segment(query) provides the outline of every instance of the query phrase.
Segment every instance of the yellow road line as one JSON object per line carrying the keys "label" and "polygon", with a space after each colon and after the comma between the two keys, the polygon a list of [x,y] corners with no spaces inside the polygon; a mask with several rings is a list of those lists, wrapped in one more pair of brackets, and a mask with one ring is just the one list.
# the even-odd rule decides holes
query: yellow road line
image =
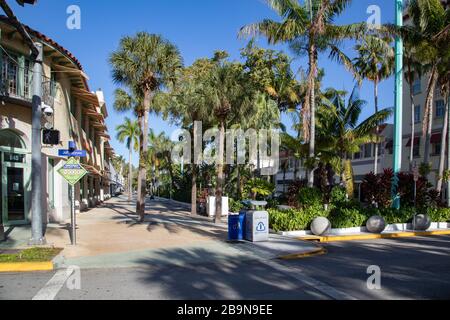
{"label": "yellow road line", "polygon": [[0,263],[0,272],[22,272],[43,271],[52,271],[54,268],[53,263],[50,261],[46,262],[32,262],[10,263]]}
{"label": "yellow road line", "polygon": [[291,254],[283,256],[278,257],[278,259],[285,260],[292,260],[304,258],[313,256],[322,255],[327,253],[327,250],[323,248],[319,248],[308,252],[303,253],[299,253]]}
{"label": "yellow road line", "polygon": [[412,232],[414,231],[377,234],[358,234],[352,235],[330,236],[324,236],[320,237],[316,236],[300,237],[299,240],[306,240],[324,242],[352,241],[363,240],[384,239],[401,238],[408,237],[429,236],[446,235],[450,235],[450,230],[437,230],[433,231],[422,231]]}

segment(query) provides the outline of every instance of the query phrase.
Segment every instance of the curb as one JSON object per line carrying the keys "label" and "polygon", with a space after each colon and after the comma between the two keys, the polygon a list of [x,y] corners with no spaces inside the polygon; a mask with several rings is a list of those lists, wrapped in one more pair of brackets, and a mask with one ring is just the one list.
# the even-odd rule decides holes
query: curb
{"label": "curb", "polygon": [[277,259],[284,260],[294,260],[299,259],[316,256],[323,255],[327,254],[328,253],[326,249],[321,247],[317,249],[302,253],[296,253],[277,257]]}
{"label": "curb", "polygon": [[300,240],[313,241],[318,241],[322,243],[329,242],[334,242],[353,241],[364,240],[387,239],[403,238],[410,237],[436,236],[443,235],[450,235],[450,230],[438,230],[434,231],[420,231],[400,232],[381,234],[359,234],[353,235],[331,236],[310,236],[297,238]]}
{"label": "curb", "polygon": [[48,271],[52,271],[54,270],[54,266],[52,261],[48,261],[44,262],[30,262],[8,263],[0,263],[0,273],[13,272],[25,272]]}

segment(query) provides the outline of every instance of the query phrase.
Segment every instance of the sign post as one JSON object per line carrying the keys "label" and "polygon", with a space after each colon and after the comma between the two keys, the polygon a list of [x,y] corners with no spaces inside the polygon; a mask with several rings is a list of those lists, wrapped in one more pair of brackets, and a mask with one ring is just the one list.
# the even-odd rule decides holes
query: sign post
{"label": "sign post", "polygon": [[83,157],[83,152],[85,157],[85,151],[81,151],[74,150],[73,143],[69,144],[69,150],[60,150],[59,154],[66,154],[70,157],[64,166],[57,171],[68,183],[71,187],[71,239],[72,245],[76,245],[76,225],[75,202],[75,185],[88,173],[86,169],[80,164],[78,160],[74,158],[75,156],[79,157]]}

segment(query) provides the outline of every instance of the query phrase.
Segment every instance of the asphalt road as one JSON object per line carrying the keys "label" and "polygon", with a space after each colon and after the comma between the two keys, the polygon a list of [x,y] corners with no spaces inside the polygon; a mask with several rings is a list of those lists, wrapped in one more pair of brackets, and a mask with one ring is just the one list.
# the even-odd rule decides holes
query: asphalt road
{"label": "asphalt road", "polygon": [[[385,299],[450,299],[450,236],[336,243],[326,245],[329,254],[292,261],[229,261],[204,264],[200,261],[183,266],[151,265],[139,268],[100,269],[80,270],[81,289],[75,289],[78,280],[72,276],[67,278],[65,271],[21,274],[0,274],[0,299],[190,299]],[[369,266],[378,266],[380,271],[380,289],[368,289],[367,280],[371,274],[366,273]]]}

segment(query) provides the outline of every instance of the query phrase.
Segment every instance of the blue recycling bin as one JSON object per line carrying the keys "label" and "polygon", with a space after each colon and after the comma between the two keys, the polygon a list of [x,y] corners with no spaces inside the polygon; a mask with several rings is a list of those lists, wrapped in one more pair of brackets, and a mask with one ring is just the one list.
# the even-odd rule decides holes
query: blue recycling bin
{"label": "blue recycling bin", "polygon": [[228,218],[228,240],[231,241],[243,241],[244,239],[245,227],[246,213],[244,211],[240,211],[239,215],[229,215]]}

